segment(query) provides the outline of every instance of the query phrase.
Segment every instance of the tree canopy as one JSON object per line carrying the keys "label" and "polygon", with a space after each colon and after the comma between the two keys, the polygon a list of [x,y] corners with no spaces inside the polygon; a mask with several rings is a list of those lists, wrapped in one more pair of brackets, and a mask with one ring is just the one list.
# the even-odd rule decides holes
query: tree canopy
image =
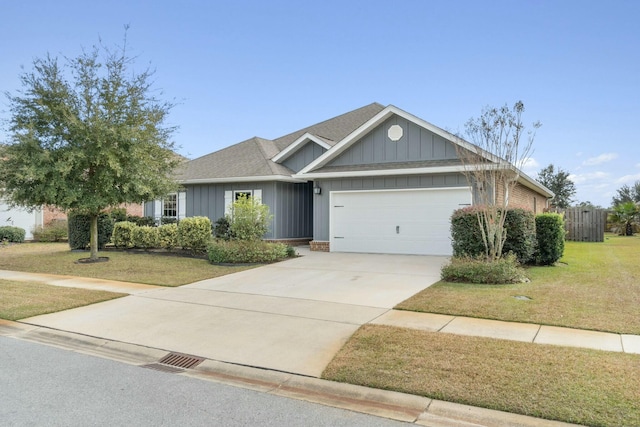
{"label": "tree canopy", "polygon": [[555,196],[552,202],[555,206],[564,209],[568,208],[572,203],[576,190],[574,182],[569,179],[570,174],[559,167],[556,168],[553,164],[550,164],[538,173],[537,181],[555,193]]}
{"label": "tree canopy", "polygon": [[636,181],[632,186],[624,185],[618,189],[616,195],[613,196],[612,201],[612,205],[613,207],[629,202],[640,203],[640,181]]}
{"label": "tree canopy", "polygon": [[97,245],[93,238],[95,221],[100,212],[123,203],[136,203],[161,197],[175,190],[174,171],[179,161],[170,138],[175,128],[165,124],[173,103],[157,99],[150,80],[153,74],[148,68],[137,74],[133,69],[134,60],[126,55],[126,36],[124,46],[113,51],[100,44],[74,58],[66,58],[62,61],[48,55],[34,60],[32,70],[25,71],[20,77],[22,88],[16,95],[6,93],[10,108],[9,130],[11,141],[0,149],[0,187],[11,204],[33,208],[45,205],[55,206],[65,211],[73,211],[92,216],[91,257],[97,257]]}

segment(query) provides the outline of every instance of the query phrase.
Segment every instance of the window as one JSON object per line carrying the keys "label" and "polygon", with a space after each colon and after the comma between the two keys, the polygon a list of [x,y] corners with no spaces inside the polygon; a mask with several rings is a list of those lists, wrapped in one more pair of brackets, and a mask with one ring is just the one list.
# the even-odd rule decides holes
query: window
{"label": "window", "polygon": [[234,200],[237,200],[243,196],[244,196],[247,198],[251,198],[253,195],[253,191],[251,190],[237,190],[235,191],[234,192]]}
{"label": "window", "polygon": [[177,194],[169,194],[163,201],[162,210],[162,216],[164,217],[177,218]]}

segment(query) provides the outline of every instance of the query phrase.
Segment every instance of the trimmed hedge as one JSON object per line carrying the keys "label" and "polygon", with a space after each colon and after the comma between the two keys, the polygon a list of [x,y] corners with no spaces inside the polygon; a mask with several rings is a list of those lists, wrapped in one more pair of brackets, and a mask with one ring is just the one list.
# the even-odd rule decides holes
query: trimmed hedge
{"label": "trimmed hedge", "polygon": [[[536,244],[535,217],[533,212],[520,208],[511,208],[506,211],[505,226],[507,236],[503,248],[503,254],[514,253],[520,263],[526,263],[534,259]],[[456,210],[451,216],[451,230],[453,253],[454,257],[477,257],[485,254],[485,249],[477,214],[482,207],[477,205]]]}
{"label": "trimmed hedge", "polygon": [[521,264],[528,263],[534,259],[536,248],[536,226],[535,215],[532,211],[520,208],[508,209],[505,220],[505,227],[507,230],[507,237],[503,247],[503,253],[506,254],[510,252],[514,253]]}
{"label": "trimmed hedge", "polygon": [[[91,221],[88,215],[72,213],[68,217],[68,233],[69,245],[71,249],[78,249],[85,250],[90,244],[90,227]],[[112,235],[114,224],[109,214],[103,213],[98,216],[98,248],[102,250],[110,240]]]}
{"label": "trimmed hedge", "polygon": [[177,237],[178,245],[184,249],[188,249],[196,252],[205,251],[212,238],[212,228],[210,219],[206,217],[198,216],[196,217],[190,217],[182,219],[178,224],[177,229]]}
{"label": "trimmed hedge", "polygon": [[133,228],[132,233],[133,242],[135,247],[145,249],[156,248],[160,246],[159,241],[159,235],[157,227],[145,226],[141,226]]}
{"label": "trimmed hedge", "polygon": [[565,241],[565,234],[564,219],[561,214],[551,213],[546,213],[536,216],[536,223],[537,249],[535,256],[536,263],[540,265],[552,265],[556,262],[563,256]]}
{"label": "trimmed hedge", "polygon": [[178,246],[178,225],[174,223],[169,224],[165,224],[158,227],[158,242],[160,247],[166,249],[170,249],[174,248]]}
{"label": "trimmed hedge", "polygon": [[115,222],[112,234],[112,242],[116,248],[133,248],[135,245],[133,235],[133,230],[137,227],[135,223],[126,221]]}
{"label": "trimmed hedge", "polygon": [[9,226],[0,226],[0,242],[5,240],[12,243],[23,243],[25,239],[26,234],[25,230],[19,227]]}
{"label": "trimmed hedge", "polygon": [[218,240],[210,244],[207,250],[208,258],[211,263],[268,263],[282,260],[288,258],[289,255],[288,246],[281,243],[272,243],[259,240],[231,240],[233,241]]}
{"label": "trimmed hedge", "polygon": [[468,257],[456,258],[452,258],[450,263],[444,266],[441,270],[441,279],[450,282],[456,282],[480,284],[503,284],[520,283],[528,281],[524,270],[520,265],[516,257],[513,253],[509,253],[504,257],[489,263],[483,258],[472,258]]}

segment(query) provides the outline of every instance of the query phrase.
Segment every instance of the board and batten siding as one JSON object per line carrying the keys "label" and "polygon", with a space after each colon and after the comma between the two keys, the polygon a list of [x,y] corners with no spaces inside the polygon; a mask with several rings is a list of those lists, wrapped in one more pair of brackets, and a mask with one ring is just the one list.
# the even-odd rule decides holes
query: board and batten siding
{"label": "board and batten siding", "polygon": [[313,239],[317,241],[329,241],[330,213],[330,191],[380,190],[429,188],[468,187],[467,179],[462,173],[451,173],[449,174],[414,175],[382,177],[316,180],[316,185],[322,188],[321,195],[314,195],[314,222]]}
{"label": "board and batten siding", "polygon": [[283,165],[295,172],[298,172],[317,158],[326,152],[326,149],[311,141],[309,141],[301,148],[283,162]]}
{"label": "board and batten siding", "polygon": [[[260,190],[262,202],[269,206],[273,219],[269,227],[269,231],[263,238],[270,239],[284,239],[307,238],[312,237],[313,219],[313,204],[312,183],[260,182],[249,182],[247,183],[204,184],[185,186],[186,196],[185,200],[187,217],[200,216],[208,217],[213,223],[225,215],[225,192],[234,191]],[[154,216],[154,202],[146,202],[144,206],[145,215]]]}
{"label": "board and batten siding", "polygon": [[[421,127],[398,116],[394,115],[356,142],[337,158],[328,164],[328,166],[347,166],[356,165],[437,160],[454,160],[458,158],[455,147],[452,143],[428,130]],[[403,136],[395,143],[388,138],[388,129],[393,125],[400,125],[403,130]]]}

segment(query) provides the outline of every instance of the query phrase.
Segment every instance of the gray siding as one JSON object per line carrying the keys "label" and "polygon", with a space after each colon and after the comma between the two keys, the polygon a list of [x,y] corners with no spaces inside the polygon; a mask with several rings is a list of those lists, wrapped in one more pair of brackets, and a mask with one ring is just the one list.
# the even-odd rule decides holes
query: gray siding
{"label": "gray siding", "polygon": [[314,240],[325,241],[329,241],[330,191],[364,190],[400,189],[413,188],[431,188],[454,187],[463,187],[468,186],[467,180],[462,173],[451,173],[449,174],[417,175],[413,175],[390,177],[380,177],[324,180],[315,182],[323,189],[321,195],[315,195],[314,200],[314,232],[313,236]]}
{"label": "gray siding", "polygon": [[273,224],[274,238],[279,239],[311,238],[313,234],[313,196],[312,183],[294,183],[276,182],[276,197],[275,204],[272,210],[274,217]]}
{"label": "gray siding", "polygon": [[268,239],[288,239],[312,236],[312,183],[257,182],[244,183],[186,185],[186,216],[205,216],[214,222],[225,215],[225,191],[262,190],[262,202],[269,206],[270,212],[273,216],[268,232],[264,237]]}
{"label": "gray siding", "polygon": [[[421,127],[398,116],[394,115],[356,142],[327,166],[343,166],[415,161],[444,160],[452,160],[457,159],[456,150],[452,143],[437,135]],[[389,139],[387,134],[388,128],[396,123],[403,128],[403,137],[395,143]]]}
{"label": "gray siding", "polygon": [[314,160],[324,153],[327,150],[312,141],[309,141],[294,154],[283,162],[284,166],[285,166],[297,173]]}

